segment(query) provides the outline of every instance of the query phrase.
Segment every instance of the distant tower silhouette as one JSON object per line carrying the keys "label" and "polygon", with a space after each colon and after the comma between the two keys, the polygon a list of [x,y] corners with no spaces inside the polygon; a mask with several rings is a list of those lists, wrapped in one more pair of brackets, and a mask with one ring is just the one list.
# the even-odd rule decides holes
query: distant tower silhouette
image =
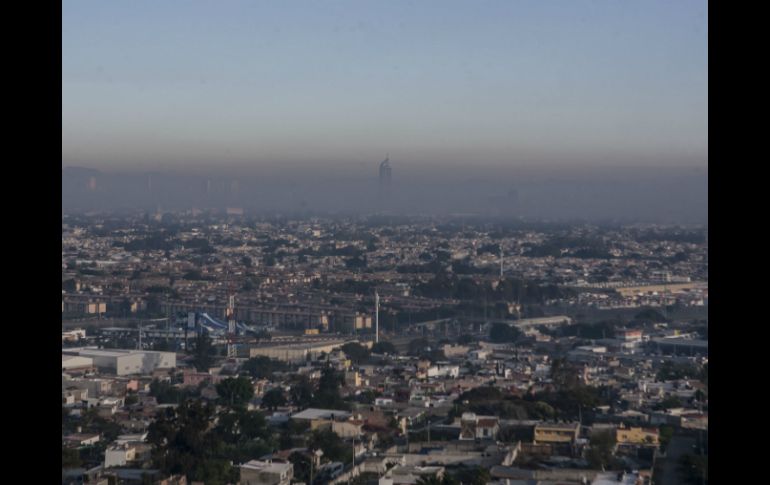
{"label": "distant tower silhouette", "polygon": [[389,198],[390,194],[391,186],[391,175],[392,171],[391,167],[389,163],[389,157],[390,156],[386,155],[386,159],[382,161],[379,167],[379,189],[380,197],[385,198]]}

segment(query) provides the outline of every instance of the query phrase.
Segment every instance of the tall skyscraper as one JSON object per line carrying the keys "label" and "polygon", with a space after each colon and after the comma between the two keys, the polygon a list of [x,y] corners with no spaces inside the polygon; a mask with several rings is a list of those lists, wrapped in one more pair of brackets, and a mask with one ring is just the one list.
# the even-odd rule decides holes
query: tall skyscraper
{"label": "tall skyscraper", "polygon": [[388,198],[390,196],[391,182],[391,167],[389,163],[389,158],[386,154],[386,159],[382,161],[379,167],[379,189],[380,197],[384,198]]}

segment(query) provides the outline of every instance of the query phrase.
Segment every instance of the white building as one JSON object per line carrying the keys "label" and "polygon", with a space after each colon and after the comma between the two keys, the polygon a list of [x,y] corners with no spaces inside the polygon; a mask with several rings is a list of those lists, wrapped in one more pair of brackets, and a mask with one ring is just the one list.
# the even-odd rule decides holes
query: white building
{"label": "white building", "polygon": [[127,463],[136,459],[136,447],[126,444],[120,444],[111,446],[105,450],[105,455],[104,468],[107,468],[117,466],[125,466]]}
{"label": "white building", "polygon": [[94,363],[92,359],[88,357],[84,357],[73,355],[68,355],[62,354],[62,372],[70,371],[75,370],[87,369],[93,367]]}
{"label": "white building", "polygon": [[240,466],[240,479],[239,484],[244,485],[289,485],[293,477],[293,463],[277,463],[269,461],[252,460]]}
{"label": "white building", "polygon": [[442,363],[437,363],[436,365],[432,366],[427,369],[427,377],[446,377],[457,378],[459,375],[459,366],[455,365],[450,365]]}
{"label": "white building", "polygon": [[121,375],[140,374],[149,374],[157,369],[176,368],[176,354],[172,352],[163,352],[142,350],[79,348],[65,350],[64,353],[92,359],[93,365],[101,370]]}

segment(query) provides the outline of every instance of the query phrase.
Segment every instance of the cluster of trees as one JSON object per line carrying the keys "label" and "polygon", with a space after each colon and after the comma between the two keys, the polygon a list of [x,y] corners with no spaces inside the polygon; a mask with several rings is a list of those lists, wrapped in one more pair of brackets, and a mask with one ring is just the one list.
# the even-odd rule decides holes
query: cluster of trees
{"label": "cluster of trees", "polygon": [[684,483],[696,485],[708,484],[708,455],[702,455],[686,454],[680,457],[678,465],[678,471]]}
{"label": "cluster of trees", "polygon": [[614,337],[615,331],[616,328],[622,326],[618,320],[604,320],[603,321],[592,323],[579,322],[573,325],[566,326],[560,329],[561,335],[566,336],[574,336],[586,339],[597,339],[610,338]]}
{"label": "cluster of trees", "polygon": [[616,442],[616,437],[614,432],[610,431],[598,432],[592,434],[590,440],[590,446],[586,453],[586,457],[591,467],[595,469],[601,469],[612,468],[616,461],[614,457],[614,449]]}
{"label": "cluster of trees", "polygon": [[327,289],[333,292],[346,293],[352,293],[360,295],[369,295],[373,294],[376,283],[365,281],[358,281],[350,279],[345,279],[343,281],[327,285]]}
{"label": "cluster of trees", "polygon": [[216,349],[213,345],[211,339],[206,332],[198,335],[193,343],[193,364],[198,372],[208,372],[209,368],[213,365]]}
{"label": "cluster of trees", "polygon": [[327,367],[322,370],[321,377],[317,386],[313,385],[305,375],[296,375],[290,385],[289,396],[283,396],[286,400],[303,409],[310,407],[325,409],[351,410],[351,406],[349,402],[345,401],[340,394],[340,388],[344,382],[344,375],[331,367]]}
{"label": "cluster of trees", "polygon": [[432,279],[415,287],[414,291],[415,295],[433,298],[449,298],[463,300],[486,300],[490,302],[508,302],[515,301],[525,304],[541,304],[548,300],[567,297],[572,294],[573,290],[559,287],[553,284],[545,284],[513,278],[507,278],[502,281],[493,289],[491,283],[479,282],[469,277],[461,277],[441,271],[435,274]]}
{"label": "cluster of trees", "polygon": [[96,408],[85,409],[79,417],[71,415],[69,410],[62,405],[62,435],[76,432],[78,427],[81,427],[83,432],[100,434],[103,439],[94,445],[78,449],[73,449],[62,446],[62,468],[91,467],[103,462],[104,452],[107,443],[116,439],[122,432],[121,427],[114,421],[100,417]]}
{"label": "cluster of trees", "polygon": [[154,396],[159,404],[179,404],[190,398],[199,396],[198,390],[193,388],[185,389],[178,388],[168,381],[162,381],[155,378],[150,384],[150,396]]}
{"label": "cluster of trees", "polygon": [[185,474],[189,479],[214,484],[232,483],[238,481],[239,475],[237,467],[231,466],[232,462],[240,462],[252,456],[267,453],[272,449],[271,434],[262,415],[258,412],[227,408],[217,417],[214,406],[198,400],[184,402],[175,409],[166,409],[150,426],[147,441],[153,445],[152,457],[155,466],[169,474]]}
{"label": "cluster of trees", "polygon": [[407,351],[407,355],[418,357],[429,360],[433,362],[446,359],[443,350],[434,345],[431,345],[427,339],[423,338],[419,338],[411,341],[409,344]]}
{"label": "cluster of trees", "polygon": [[534,257],[560,257],[565,256],[579,258],[604,259],[609,259],[613,257],[609,251],[610,248],[601,239],[593,238],[561,236],[551,238],[540,244],[527,244],[524,255]]}
{"label": "cluster of trees", "polygon": [[521,331],[514,326],[503,323],[493,323],[490,329],[489,337],[492,343],[510,343],[515,342],[521,337]]}
{"label": "cluster of trees", "polygon": [[455,402],[455,406],[450,413],[450,418],[461,416],[463,412],[472,412],[484,415],[494,415],[504,419],[539,419],[546,420],[553,419],[556,413],[554,409],[547,403],[533,399],[523,399],[515,396],[505,395],[498,388],[491,386],[482,386],[461,394]]}
{"label": "cluster of trees", "polygon": [[275,377],[275,373],[280,372],[286,372],[292,369],[290,365],[284,362],[264,356],[257,356],[244,362],[241,369],[255,379],[268,379],[272,381]]}
{"label": "cluster of trees", "polygon": [[[675,363],[670,361],[663,362],[656,375],[657,380],[660,381],[674,380],[692,378],[698,378],[702,376],[702,371],[699,371],[694,365],[686,363]],[[707,367],[705,371],[707,373]]]}
{"label": "cluster of trees", "polygon": [[254,389],[251,381],[248,377],[238,376],[240,377],[228,378],[217,384],[216,389],[217,393],[222,404],[230,407],[241,408],[245,407],[254,396]]}

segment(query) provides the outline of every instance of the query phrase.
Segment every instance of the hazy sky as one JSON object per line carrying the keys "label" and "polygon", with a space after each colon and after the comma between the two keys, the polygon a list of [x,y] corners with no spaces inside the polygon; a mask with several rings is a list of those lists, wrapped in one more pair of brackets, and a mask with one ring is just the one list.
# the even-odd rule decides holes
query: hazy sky
{"label": "hazy sky", "polygon": [[366,1],[145,1],[115,2],[74,0],[63,2],[63,127],[62,164],[105,168],[129,165],[144,168],[188,164],[267,164],[273,162],[312,163],[378,161],[388,152],[399,163],[496,164],[553,164],[680,165],[707,166],[707,1],[518,1],[514,0]]}

